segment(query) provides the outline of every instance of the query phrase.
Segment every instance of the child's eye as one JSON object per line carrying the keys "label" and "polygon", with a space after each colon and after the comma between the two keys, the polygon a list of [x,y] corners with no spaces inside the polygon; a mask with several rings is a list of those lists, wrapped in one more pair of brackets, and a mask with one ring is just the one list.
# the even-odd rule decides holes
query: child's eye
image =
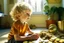
{"label": "child's eye", "polygon": [[30,16],[30,14],[28,13],[25,14],[28,16]]}

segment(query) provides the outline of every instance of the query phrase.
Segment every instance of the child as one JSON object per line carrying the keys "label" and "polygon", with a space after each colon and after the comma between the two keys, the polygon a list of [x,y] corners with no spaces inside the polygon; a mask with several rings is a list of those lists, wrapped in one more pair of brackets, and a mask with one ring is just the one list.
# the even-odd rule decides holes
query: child
{"label": "child", "polygon": [[[10,13],[11,17],[12,18],[14,22],[11,28],[11,30],[8,36],[8,43],[23,43],[23,41],[30,40],[36,40],[40,37],[39,36],[37,33],[35,34],[31,31],[27,23],[27,22],[31,15],[32,11],[32,10],[29,4],[22,2],[24,3],[16,3],[14,7],[12,9]],[[32,35],[25,36],[26,31],[27,32],[30,34]]]}

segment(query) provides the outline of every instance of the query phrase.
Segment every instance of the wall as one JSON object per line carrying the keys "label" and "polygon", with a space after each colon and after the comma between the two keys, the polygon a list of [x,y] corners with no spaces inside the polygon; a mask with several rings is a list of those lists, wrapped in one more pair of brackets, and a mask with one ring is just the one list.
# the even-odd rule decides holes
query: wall
{"label": "wall", "polygon": [[[16,2],[18,0],[12,0],[8,0],[8,15],[9,13]],[[12,1],[14,1],[13,2],[12,4]],[[11,1],[11,2],[10,2],[10,1]]]}
{"label": "wall", "polygon": [[0,3],[2,12],[4,12],[4,4],[3,0],[0,0]]}
{"label": "wall", "polygon": [[48,0],[49,7],[51,8],[53,6],[59,7],[62,6],[62,0]]}
{"label": "wall", "polygon": [[30,24],[34,24],[38,27],[46,27],[46,24],[47,16],[43,14],[37,14],[39,15],[36,14],[34,15],[32,15],[31,18],[28,23]]}

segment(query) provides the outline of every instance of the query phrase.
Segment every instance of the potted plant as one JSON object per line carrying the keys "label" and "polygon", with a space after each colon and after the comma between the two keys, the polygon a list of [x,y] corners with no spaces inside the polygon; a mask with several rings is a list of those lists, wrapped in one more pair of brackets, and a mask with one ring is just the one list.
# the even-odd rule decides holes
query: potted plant
{"label": "potted plant", "polygon": [[47,13],[48,19],[47,21],[46,19],[46,24],[47,28],[48,28],[50,24],[56,24],[57,19],[58,21],[57,14],[57,7],[54,6],[52,7],[48,10],[48,15]]}
{"label": "potted plant", "polygon": [[47,19],[52,20],[56,20],[58,19],[54,18],[58,16],[57,11],[57,7],[53,6],[54,7],[51,7],[48,13],[49,18]]}

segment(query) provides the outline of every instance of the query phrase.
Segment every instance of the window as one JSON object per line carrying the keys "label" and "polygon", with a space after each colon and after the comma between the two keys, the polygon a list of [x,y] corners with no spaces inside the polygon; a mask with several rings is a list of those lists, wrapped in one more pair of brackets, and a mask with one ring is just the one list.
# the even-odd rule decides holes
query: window
{"label": "window", "polygon": [[40,14],[44,13],[44,7],[47,3],[46,0],[17,0],[17,2],[22,2],[23,1],[28,3],[32,6],[33,10],[33,13],[36,14]]}
{"label": "window", "polygon": [[62,0],[62,7],[64,7],[64,0]]}

